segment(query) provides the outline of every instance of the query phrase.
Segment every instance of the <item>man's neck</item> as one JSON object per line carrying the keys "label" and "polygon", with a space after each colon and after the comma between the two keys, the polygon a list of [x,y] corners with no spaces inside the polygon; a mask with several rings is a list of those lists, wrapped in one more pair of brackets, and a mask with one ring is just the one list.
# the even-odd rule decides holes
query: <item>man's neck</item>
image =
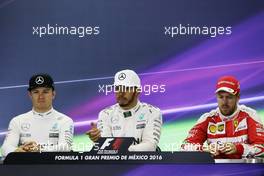
{"label": "man's neck", "polygon": [[33,107],[33,110],[38,113],[45,113],[51,110],[53,108],[51,107],[44,109],[40,109]]}
{"label": "man's neck", "polygon": [[238,105],[237,105],[232,113],[228,115],[224,115],[220,110],[220,112],[222,115],[223,116],[228,119],[229,119],[233,118],[236,114],[238,109]]}

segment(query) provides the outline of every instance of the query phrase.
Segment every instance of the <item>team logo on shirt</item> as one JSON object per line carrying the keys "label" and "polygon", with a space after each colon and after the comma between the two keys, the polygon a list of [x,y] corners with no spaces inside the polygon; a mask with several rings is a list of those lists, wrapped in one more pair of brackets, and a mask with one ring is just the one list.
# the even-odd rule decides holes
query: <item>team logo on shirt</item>
{"label": "team logo on shirt", "polygon": [[236,118],[233,122],[234,124],[235,129],[238,125],[238,120]]}
{"label": "team logo on shirt", "polygon": [[238,123],[238,120],[236,120],[234,121],[235,124],[235,121],[236,121],[237,125],[236,124],[235,132],[243,130],[246,130],[247,128],[247,121],[248,120],[244,119]]}
{"label": "team logo on shirt", "polygon": [[112,117],[111,120],[112,123],[114,124],[118,123],[119,119],[115,117]]}
{"label": "team logo on shirt", "polygon": [[143,113],[139,115],[138,118],[139,120],[137,121],[145,121],[144,118],[145,115]]}
{"label": "team logo on shirt", "polygon": [[21,129],[24,131],[28,131],[30,128],[30,124],[28,123],[22,123],[21,125]]}
{"label": "team logo on shirt", "polygon": [[58,123],[55,123],[52,127],[51,131],[58,131]]}

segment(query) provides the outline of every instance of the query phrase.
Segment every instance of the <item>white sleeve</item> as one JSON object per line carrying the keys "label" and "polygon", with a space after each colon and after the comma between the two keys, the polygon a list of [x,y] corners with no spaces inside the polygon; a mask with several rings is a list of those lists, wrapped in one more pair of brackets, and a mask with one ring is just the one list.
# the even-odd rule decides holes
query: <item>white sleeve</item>
{"label": "white sleeve", "polygon": [[19,129],[19,127],[16,121],[16,119],[12,119],[9,124],[8,131],[2,147],[2,154],[4,157],[8,155],[10,152],[14,152],[17,148],[19,143],[20,134]]}
{"label": "white sleeve", "polygon": [[48,145],[41,147],[41,151],[44,152],[55,151],[53,152],[60,151],[71,151],[73,146],[73,142],[74,126],[73,121],[70,119],[69,119],[62,125],[60,130],[58,144],[56,145]]}
{"label": "white sleeve", "polygon": [[158,145],[161,133],[162,119],[162,115],[160,111],[151,113],[145,128],[143,132],[142,138],[142,142],[138,144],[134,145],[131,145],[128,150],[131,151],[156,151],[156,149]]}
{"label": "white sleeve", "polygon": [[106,112],[104,110],[100,112],[99,115],[97,124],[97,128],[100,130],[101,136],[102,137],[110,137],[114,136],[112,135],[111,126],[111,122],[110,124],[111,120],[110,113]]}

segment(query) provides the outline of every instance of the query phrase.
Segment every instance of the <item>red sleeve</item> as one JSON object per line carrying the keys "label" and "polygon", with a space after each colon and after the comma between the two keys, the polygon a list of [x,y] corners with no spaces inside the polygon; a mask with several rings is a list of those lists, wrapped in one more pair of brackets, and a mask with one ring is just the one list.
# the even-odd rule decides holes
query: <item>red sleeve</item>
{"label": "red sleeve", "polygon": [[[190,130],[188,135],[186,139],[184,140],[184,144],[181,146],[182,150],[189,151],[202,150],[203,143],[205,142],[207,138],[207,134],[208,122],[207,118],[202,121],[202,122],[198,123]],[[187,145],[190,144],[192,145]],[[197,121],[199,122],[199,120]]]}
{"label": "red sleeve", "polygon": [[249,139],[248,140],[249,144],[262,144],[263,146],[264,142],[264,131],[263,124],[260,123],[251,118],[248,118],[248,135]]}

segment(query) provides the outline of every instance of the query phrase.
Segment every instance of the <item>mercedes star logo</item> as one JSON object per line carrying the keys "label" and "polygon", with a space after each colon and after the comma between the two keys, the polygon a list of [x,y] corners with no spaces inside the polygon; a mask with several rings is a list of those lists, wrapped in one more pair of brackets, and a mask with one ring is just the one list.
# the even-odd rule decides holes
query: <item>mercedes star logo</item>
{"label": "mercedes star logo", "polygon": [[124,80],[126,78],[126,74],[124,73],[120,73],[118,77],[119,80]]}
{"label": "mercedes star logo", "polygon": [[44,78],[42,76],[38,76],[35,80],[35,83],[39,85],[44,83]]}
{"label": "mercedes star logo", "polygon": [[28,131],[30,128],[30,124],[28,123],[22,123],[21,125],[21,129],[24,131]]}

